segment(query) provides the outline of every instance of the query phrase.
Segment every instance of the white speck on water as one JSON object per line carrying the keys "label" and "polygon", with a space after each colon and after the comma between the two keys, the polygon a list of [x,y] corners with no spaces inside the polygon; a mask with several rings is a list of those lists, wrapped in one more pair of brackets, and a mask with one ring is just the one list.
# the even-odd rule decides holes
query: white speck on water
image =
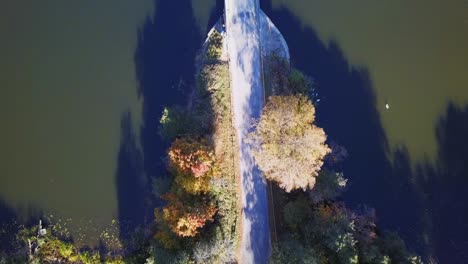
{"label": "white speck on water", "polygon": [[385,107],[387,110],[390,108],[390,105],[387,103],[386,102]]}

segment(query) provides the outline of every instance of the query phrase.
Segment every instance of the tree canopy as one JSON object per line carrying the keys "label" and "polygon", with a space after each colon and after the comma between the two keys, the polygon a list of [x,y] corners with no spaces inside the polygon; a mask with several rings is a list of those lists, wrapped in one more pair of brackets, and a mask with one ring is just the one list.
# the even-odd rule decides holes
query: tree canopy
{"label": "tree canopy", "polygon": [[209,189],[209,182],[215,171],[215,159],[213,151],[206,141],[200,141],[184,138],[186,139],[176,139],[171,146],[168,153],[169,159],[169,167],[175,176],[175,182],[187,192],[193,194],[207,193]]}
{"label": "tree canopy", "polygon": [[157,222],[164,222],[176,235],[183,237],[192,237],[198,234],[200,229],[208,222],[214,221],[213,217],[217,211],[216,207],[212,205],[206,200],[198,200],[189,202],[185,202],[171,192],[163,197],[169,202],[162,210],[155,209],[155,217]]}
{"label": "tree canopy", "polygon": [[315,184],[315,180],[323,164],[323,159],[330,151],[329,147],[325,144],[326,138],[324,130],[314,125],[315,115],[315,109],[311,101],[302,95],[292,95],[288,96],[270,96],[268,101],[263,110],[263,114],[255,125],[255,130],[250,134],[250,138],[255,147],[254,154],[256,161],[267,179],[277,182],[279,186],[289,192],[296,189],[312,189]]}

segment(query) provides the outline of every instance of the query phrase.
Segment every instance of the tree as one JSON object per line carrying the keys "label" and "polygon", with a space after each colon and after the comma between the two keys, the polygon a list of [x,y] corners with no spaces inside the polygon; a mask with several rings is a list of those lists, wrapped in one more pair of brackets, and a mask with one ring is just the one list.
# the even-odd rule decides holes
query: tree
{"label": "tree", "polygon": [[306,95],[312,92],[313,92],[314,87],[314,83],[312,79],[308,77],[301,72],[296,69],[293,69],[290,73],[288,77],[288,86],[290,90],[293,94],[297,94],[300,93]]}
{"label": "tree", "polygon": [[208,59],[218,59],[221,55],[223,46],[223,37],[221,33],[217,30],[214,30],[211,35],[209,39],[207,50],[207,55]]}
{"label": "tree", "polygon": [[175,182],[186,191],[191,194],[196,194],[207,193],[209,190],[209,182],[215,171],[215,156],[213,151],[205,140],[199,141],[185,138],[183,139],[176,139],[171,146],[168,153],[169,159],[169,167],[175,176]]}
{"label": "tree", "polygon": [[287,234],[283,236],[278,241],[272,244],[272,253],[270,257],[270,264],[296,263],[307,264],[312,264],[327,263],[323,257],[320,252],[316,252],[312,246],[308,245],[304,246],[300,241],[290,235]]}
{"label": "tree", "polygon": [[311,213],[311,206],[308,200],[302,195],[294,201],[287,202],[283,210],[283,214],[284,220],[288,227],[295,229],[299,228],[304,222],[308,220]]}
{"label": "tree", "polygon": [[309,195],[313,203],[318,203],[327,200],[329,201],[334,199],[340,195],[345,188],[347,183],[347,180],[342,173],[331,171],[325,169],[320,172],[314,189],[309,191]]}
{"label": "tree", "polygon": [[235,259],[236,257],[236,244],[233,238],[215,238],[211,240],[207,241],[200,241],[196,243],[193,249],[193,255],[196,263],[226,263],[224,264],[232,263],[236,263]]}
{"label": "tree", "polygon": [[155,217],[157,222],[164,223],[177,235],[181,237],[193,237],[197,235],[202,227],[208,222],[214,221],[213,217],[217,211],[216,207],[205,200],[197,200],[185,203],[178,197],[171,193],[164,196],[168,203],[162,210],[158,209],[155,210]]}
{"label": "tree", "polygon": [[263,114],[257,122],[255,126],[256,129],[249,135],[255,148],[254,153],[255,158],[260,168],[263,172],[266,178],[278,183],[280,187],[284,189],[288,192],[295,189],[313,189],[316,178],[323,164],[323,159],[331,151],[325,143],[326,139],[326,135],[322,128],[313,125],[315,117],[315,109],[312,103],[303,95],[292,95],[290,96],[271,96],[263,110]]}

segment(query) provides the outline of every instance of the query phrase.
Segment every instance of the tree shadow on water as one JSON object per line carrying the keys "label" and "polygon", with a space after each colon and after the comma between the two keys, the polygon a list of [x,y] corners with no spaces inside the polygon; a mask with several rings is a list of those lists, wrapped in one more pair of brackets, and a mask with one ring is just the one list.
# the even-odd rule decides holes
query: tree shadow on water
{"label": "tree shadow on water", "polygon": [[343,166],[344,173],[349,180],[349,187],[343,198],[353,209],[365,204],[376,209],[380,228],[398,231],[407,242],[411,249],[421,253],[423,249],[422,236],[422,214],[421,199],[418,194],[418,190],[411,182],[411,178],[402,176],[401,172],[408,173],[412,169],[403,153],[396,153],[395,168],[389,158],[389,150],[387,138],[382,125],[376,103],[376,98],[370,76],[366,68],[362,66],[356,66],[349,63],[336,41],[323,42],[313,28],[304,25],[291,11],[284,7],[272,9],[271,1],[265,0],[262,4],[265,11],[283,34],[289,45],[292,65],[312,77],[316,85],[320,101],[317,106],[316,119],[318,125],[324,128],[329,138],[344,146],[348,150],[349,156]]}
{"label": "tree shadow on water", "polygon": [[215,5],[212,9],[210,13],[206,30],[206,32],[208,32],[224,14],[224,0],[213,0],[215,1]]}
{"label": "tree shadow on water", "polygon": [[[422,228],[422,234],[424,238],[425,254],[431,256],[440,263],[464,263],[468,261],[468,238],[468,205],[465,201],[465,197],[468,192],[468,107],[457,107],[453,103],[449,103],[444,114],[439,119],[435,126],[436,138],[438,151],[435,160],[417,161],[414,166],[405,147],[394,152],[392,178],[403,178],[411,181],[401,185],[402,180],[397,180],[389,183],[390,190],[399,188],[400,192],[393,195],[390,210],[403,215],[412,215],[413,218],[417,217]],[[417,211],[411,212],[411,208],[406,208],[410,211],[403,211],[405,208],[398,208],[399,204],[412,199],[419,199]],[[417,192],[409,192],[416,187]]]}
{"label": "tree shadow on water", "polygon": [[431,245],[434,255],[442,263],[466,263],[468,259],[468,216],[468,203],[466,203],[466,196],[468,190],[468,106],[458,107],[451,103],[447,107],[445,114],[439,118],[435,128],[438,147],[438,153],[435,163],[427,161],[418,165],[417,172],[412,176],[424,195],[424,205],[426,216],[427,233],[431,239]]}
{"label": "tree shadow on water", "polygon": [[[133,132],[131,118],[129,113],[124,113],[122,117],[122,137],[118,160],[118,167],[116,176],[118,195],[120,228],[123,234],[128,233],[140,224],[144,223],[145,216],[149,220],[152,216],[151,208],[160,205],[160,201],[150,196],[151,179],[163,175],[165,169],[161,161],[166,147],[158,135],[159,119],[165,106],[181,103],[185,100],[193,82],[195,52],[200,43],[190,0],[173,1],[169,0],[154,0],[155,12],[148,16],[138,30],[136,49],[134,53],[134,59],[137,82],[137,93],[142,102],[142,112],[141,125],[138,138]],[[144,178],[145,186],[141,186],[142,178]]]}
{"label": "tree shadow on water", "polygon": [[201,44],[201,39],[193,13],[191,0],[155,0],[155,12],[144,23],[139,29],[137,46],[134,57],[138,84],[138,94],[143,104],[142,121],[140,133],[144,164],[144,171],[148,177],[159,177],[163,168],[160,161],[166,147],[158,136],[157,130],[163,107],[177,104],[182,105],[187,98],[194,81],[194,70],[195,54]]}
{"label": "tree shadow on water", "polygon": [[121,118],[121,140],[118,155],[116,176],[116,180],[118,204],[118,216],[120,232],[120,237],[122,241],[128,240],[136,228],[144,224],[145,214],[145,210],[147,205],[146,198],[149,192],[143,170],[142,157],[141,151],[138,147],[137,139],[132,124],[132,120],[130,112],[125,112]]}
{"label": "tree shadow on water", "polygon": [[153,208],[161,205],[161,200],[151,196],[150,186],[153,178],[165,175],[165,168],[162,160],[166,146],[159,136],[158,131],[159,120],[163,111],[163,107],[175,104],[182,104],[187,98],[194,80],[194,67],[195,53],[200,44],[199,33],[194,19],[190,0],[154,0],[155,8],[153,14],[149,15],[138,29],[137,43],[134,55],[135,71],[137,82],[137,93],[142,103],[142,113],[141,124],[136,135],[132,126],[132,116],[127,112],[122,114],[121,123],[121,138],[116,175],[116,181],[118,201],[118,216],[121,241],[125,244],[142,224],[150,224],[153,218]]}
{"label": "tree shadow on water", "polygon": [[0,198],[0,253],[8,253],[12,252],[15,248],[14,247],[14,243],[16,239],[16,235],[20,229],[17,224],[18,218],[14,209],[9,206],[4,200]]}

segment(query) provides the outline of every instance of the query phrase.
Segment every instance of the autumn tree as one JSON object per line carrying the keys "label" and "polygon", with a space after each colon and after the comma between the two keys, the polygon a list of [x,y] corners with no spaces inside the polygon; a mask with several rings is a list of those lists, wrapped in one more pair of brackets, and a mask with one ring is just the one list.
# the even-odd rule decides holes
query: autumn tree
{"label": "autumn tree", "polygon": [[174,194],[170,193],[164,196],[168,203],[163,209],[155,209],[155,215],[156,221],[165,224],[177,235],[181,237],[193,237],[197,235],[202,227],[208,222],[214,221],[214,216],[217,210],[216,207],[206,200],[202,200],[196,199],[195,201],[185,202]]}
{"label": "autumn tree", "polygon": [[213,151],[206,140],[199,141],[185,138],[183,139],[176,139],[171,146],[168,153],[169,159],[169,167],[175,176],[175,183],[187,192],[191,194],[198,194],[207,193],[209,190],[209,182],[215,171],[215,156]]}
{"label": "autumn tree", "polygon": [[280,187],[289,192],[296,189],[313,189],[316,178],[323,164],[323,159],[330,151],[329,147],[325,144],[326,136],[322,128],[317,127],[313,124],[315,117],[315,109],[311,101],[302,95],[292,95],[290,96],[271,96],[264,108],[262,115],[255,125],[255,130],[250,134],[250,138],[255,148],[254,153],[255,158],[260,168],[263,172],[266,178],[278,183]]}

